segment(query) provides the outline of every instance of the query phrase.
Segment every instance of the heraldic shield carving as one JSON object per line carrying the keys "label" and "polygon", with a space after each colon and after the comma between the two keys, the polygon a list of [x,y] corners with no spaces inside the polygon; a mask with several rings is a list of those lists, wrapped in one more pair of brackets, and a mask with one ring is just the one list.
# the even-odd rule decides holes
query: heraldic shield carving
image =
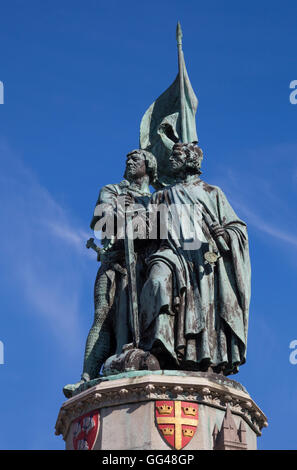
{"label": "heraldic shield carving", "polygon": [[174,449],[179,450],[185,447],[192,439],[196,431],[198,423],[198,404],[196,403],[180,401],[156,401],[155,408],[156,423],[159,431],[163,439]]}
{"label": "heraldic shield carving", "polygon": [[94,410],[77,418],[73,423],[73,444],[74,450],[92,450],[94,446],[96,439],[98,435],[100,418],[99,415],[99,410]]}

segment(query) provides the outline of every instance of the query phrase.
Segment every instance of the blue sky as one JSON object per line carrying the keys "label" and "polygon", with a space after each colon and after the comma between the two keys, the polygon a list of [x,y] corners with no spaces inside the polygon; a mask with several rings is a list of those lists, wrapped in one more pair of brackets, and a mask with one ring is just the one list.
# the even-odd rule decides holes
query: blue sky
{"label": "blue sky", "polygon": [[296,422],[297,365],[289,364],[290,342],[297,338],[296,286],[297,256],[297,106],[290,103],[290,82],[297,79],[296,58],[296,1],[200,1],[196,0],[100,1],[53,0],[49,2],[12,0],[0,2],[0,79],[4,84],[5,105],[0,105],[0,189],[1,317],[0,340],[4,343],[5,363],[0,366],[1,400],[0,449],[63,449],[62,437],[54,437],[54,427],[58,411],[63,401],[62,386],[80,377],[85,340],[93,317],[93,284],[97,269],[95,258],[84,248],[85,240],[92,235],[89,224],[100,186],[121,181],[127,152],[137,147],[141,117],[150,104],[172,83],[177,71],[175,30],[177,19],[182,23],[185,60],[192,85],[198,97],[197,128],[200,144],[204,151],[203,179],[223,189],[238,214],[248,224],[252,267],[252,294],[247,362],[234,379],[241,382],[268,417],[269,424],[258,444],[261,449],[297,449]]}

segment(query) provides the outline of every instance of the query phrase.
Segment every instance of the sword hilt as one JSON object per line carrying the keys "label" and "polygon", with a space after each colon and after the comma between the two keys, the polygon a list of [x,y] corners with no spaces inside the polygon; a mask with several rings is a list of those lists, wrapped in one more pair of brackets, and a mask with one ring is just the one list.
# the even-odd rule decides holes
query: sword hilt
{"label": "sword hilt", "polygon": [[100,255],[101,251],[102,251],[100,247],[97,246],[94,242],[94,238],[90,238],[86,243],[86,248],[92,248],[97,254],[97,258],[99,262],[100,259]]}

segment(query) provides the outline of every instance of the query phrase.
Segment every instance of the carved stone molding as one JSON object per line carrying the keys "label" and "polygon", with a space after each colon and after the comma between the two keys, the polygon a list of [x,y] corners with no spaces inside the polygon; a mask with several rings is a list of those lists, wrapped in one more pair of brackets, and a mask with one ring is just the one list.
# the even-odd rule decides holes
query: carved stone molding
{"label": "carved stone molding", "polygon": [[260,436],[262,428],[267,426],[267,418],[241,385],[226,378],[220,381],[214,381],[208,376],[149,375],[130,377],[104,381],[68,400],[63,404],[59,413],[56,425],[56,435],[62,434],[65,440],[72,421],[81,415],[95,409],[158,400],[172,400],[191,401],[224,410],[229,406],[232,413],[239,416]]}

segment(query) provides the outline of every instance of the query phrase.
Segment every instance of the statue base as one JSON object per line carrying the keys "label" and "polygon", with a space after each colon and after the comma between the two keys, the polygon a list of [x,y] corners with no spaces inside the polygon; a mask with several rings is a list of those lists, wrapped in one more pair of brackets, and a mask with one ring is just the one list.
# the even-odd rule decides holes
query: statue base
{"label": "statue base", "polygon": [[135,371],[103,378],[95,385],[69,399],[61,406],[56,425],[56,435],[62,435],[66,443],[66,449],[125,450],[168,450],[172,449],[199,450],[230,450],[243,449],[252,450],[257,449],[257,437],[261,436],[261,429],[267,425],[267,419],[242,385],[219,374],[199,372],[173,371]]}

